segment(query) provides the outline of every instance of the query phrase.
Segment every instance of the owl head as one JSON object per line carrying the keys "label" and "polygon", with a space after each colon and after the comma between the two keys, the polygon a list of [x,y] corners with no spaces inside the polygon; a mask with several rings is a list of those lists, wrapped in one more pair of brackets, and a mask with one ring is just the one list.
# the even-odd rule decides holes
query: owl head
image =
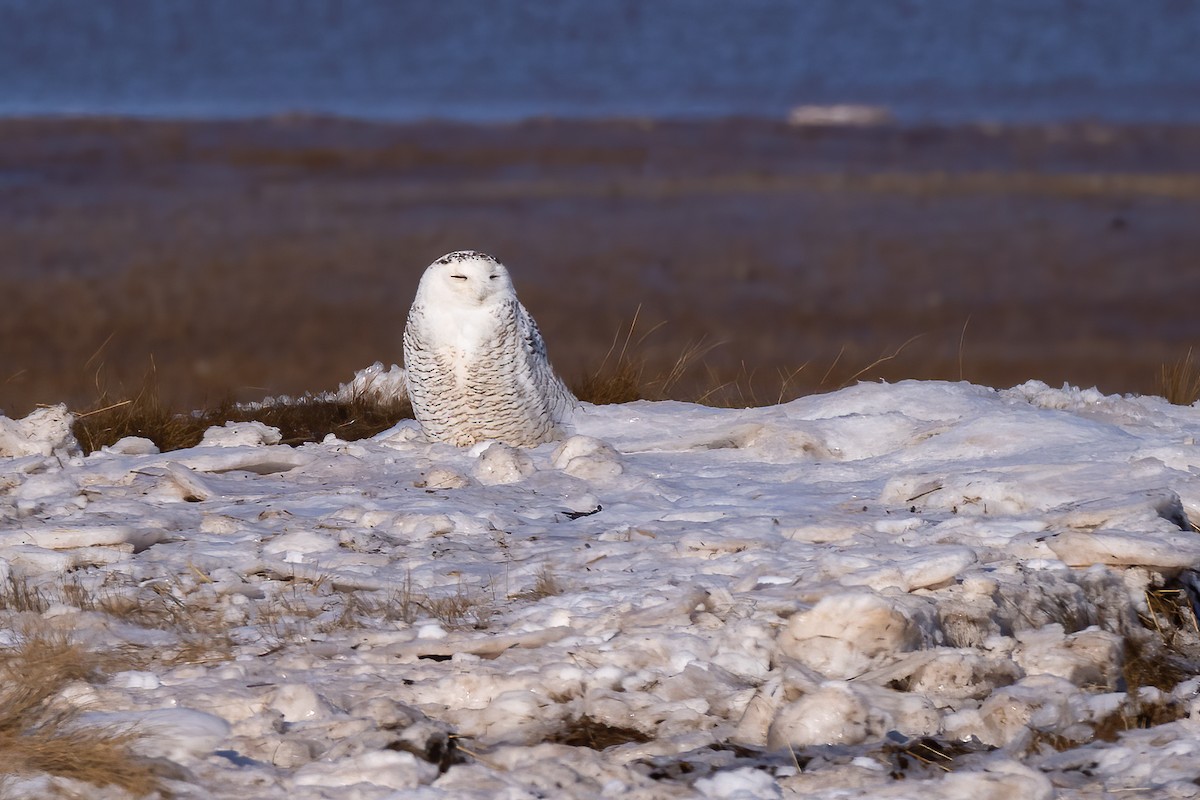
{"label": "owl head", "polygon": [[417,294],[418,298],[437,305],[476,306],[487,306],[497,301],[513,297],[514,291],[507,269],[493,257],[481,252],[465,250],[452,252],[436,260],[427,268],[420,281]]}

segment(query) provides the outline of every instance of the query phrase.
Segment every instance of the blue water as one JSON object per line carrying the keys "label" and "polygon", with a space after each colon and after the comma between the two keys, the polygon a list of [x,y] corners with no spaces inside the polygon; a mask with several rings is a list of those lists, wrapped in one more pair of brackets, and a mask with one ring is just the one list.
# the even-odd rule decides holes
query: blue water
{"label": "blue water", "polygon": [[505,0],[393,2],[382,0],[0,0],[0,115],[111,114],[163,117],[243,117],[295,112],[406,120],[433,118],[491,121],[539,116],[782,117],[795,105],[849,102],[884,105],[905,122],[1040,121],[1087,118],[1115,121],[1200,122],[1200,3],[1185,0]]}

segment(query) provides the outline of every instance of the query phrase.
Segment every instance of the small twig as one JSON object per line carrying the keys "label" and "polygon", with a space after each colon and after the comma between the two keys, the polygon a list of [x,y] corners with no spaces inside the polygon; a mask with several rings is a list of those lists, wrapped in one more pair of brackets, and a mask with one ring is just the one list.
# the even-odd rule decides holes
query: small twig
{"label": "small twig", "polygon": [[784,370],[782,367],[777,369],[777,373],[780,380],[780,390],[777,396],[776,405],[782,404],[787,393],[787,388],[796,377],[807,367],[809,362],[805,362],[793,370],[789,371]]}
{"label": "small twig", "polygon": [[209,584],[214,583],[214,580],[206,574],[199,568],[189,561],[187,565],[190,571],[196,575],[199,580],[203,583]]}
{"label": "small twig", "polygon": [[1156,629],[1160,636],[1164,635],[1158,620],[1158,613],[1154,606],[1153,597],[1151,593],[1147,590],[1145,594],[1146,603],[1151,615],[1152,620]]}
{"label": "small twig", "polygon": [[931,494],[943,488],[943,485],[938,485],[919,493],[908,498],[905,502],[911,502]]}
{"label": "small twig", "polygon": [[494,761],[483,756],[483,755],[463,746],[460,742],[467,738],[451,732],[447,738],[454,740],[456,750],[497,771],[507,772],[508,770]]}
{"label": "small twig", "polygon": [[845,350],[845,346],[844,344],[820,381],[820,385],[824,385],[843,355]]}
{"label": "small twig", "polygon": [[83,368],[86,369],[100,354],[113,338],[116,332],[114,329],[104,341],[88,359],[84,363]]}
{"label": "small twig", "polygon": [[798,774],[804,771],[803,770],[795,753],[794,749],[791,743],[789,741],[788,746],[788,751],[792,759],[793,763],[797,770]]}
{"label": "small twig", "polygon": [[965,336],[971,317],[968,315],[961,331],[958,350],[959,381],[964,380],[963,373],[963,356]]}
{"label": "small twig", "polygon": [[93,410],[85,413],[76,415],[77,420],[90,416],[112,410],[133,403],[133,400],[125,400],[102,408]]}
{"label": "small twig", "polygon": [[[913,748],[909,750],[910,754],[920,759],[922,757],[917,755],[915,751],[916,748],[920,748],[933,754],[944,761],[949,762],[953,761],[953,757],[930,746],[922,742],[918,742]],[[929,763],[935,763],[931,760],[926,762]]]}

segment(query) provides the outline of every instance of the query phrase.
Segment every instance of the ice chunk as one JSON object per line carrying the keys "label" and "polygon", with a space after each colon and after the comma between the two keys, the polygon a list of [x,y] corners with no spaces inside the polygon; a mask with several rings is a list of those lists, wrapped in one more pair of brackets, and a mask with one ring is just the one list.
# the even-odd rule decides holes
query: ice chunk
{"label": "ice chunk", "polygon": [[778,711],[769,731],[767,745],[772,748],[797,747],[833,744],[855,744],[865,740],[868,733],[868,705],[847,683],[831,681],[821,685],[818,689],[783,707]]}
{"label": "ice chunk", "polygon": [[497,442],[491,442],[480,454],[473,470],[475,478],[482,484],[489,486],[515,483],[533,474],[535,469],[531,458],[522,450]]}
{"label": "ice chunk", "polygon": [[123,455],[157,455],[160,451],[153,441],[147,438],[135,436],[128,436],[120,439],[113,444],[102,448],[102,452]]}
{"label": "ice chunk", "polygon": [[1009,685],[1022,676],[1021,669],[1009,658],[993,657],[971,650],[964,649],[959,651],[947,650],[935,653],[912,672],[908,685],[909,691],[930,697],[940,703],[951,703],[967,699],[983,699],[1000,687]]}
{"label": "ice chunk", "polygon": [[1093,626],[1070,635],[1065,635],[1061,624],[1054,623],[1037,630],[1019,632],[1015,635],[1019,643],[1013,654],[1014,661],[1029,675],[1048,674],[1063,678],[1078,686],[1117,688],[1124,660],[1124,645],[1121,637]]}
{"label": "ice chunk", "polygon": [[75,416],[67,410],[64,403],[35,410],[19,421],[0,416],[0,457],[50,456],[57,452],[68,454],[77,454],[81,451],[72,431]]}
{"label": "ice chunk", "polygon": [[315,457],[312,452],[279,445],[247,447],[227,445],[217,448],[196,448],[184,451],[174,451],[174,460],[195,471],[218,473],[234,471],[246,471],[264,475],[287,471],[312,463]]}
{"label": "ice chunk", "polygon": [[499,693],[484,709],[460,712],[459,720],[466,730],[474,731],[477,738],[489,745],[503,742],[531,744],[548,739],[562,724],[567,708],[561,704],[557,704],[542,695],[526,690],[510,690]]}
{"label": "ice chunk", "polygon": [[278,444],[283,437],[277,428],[255,421],[247,422],[227,422],[222,426],[213,426],[206,430],[200,443],[199,447],[227,447],[248,446],[253,447]]}
{"label": "ice chunk", "polygon": [[[1086,566],[1094,564],[1135,565],[1157,568],[1180,568],[1200,565],[1200,536],[1168,529],[1153,533],[1112,530],[1099,530],[1092,532],[1069,530],[1047,538],[1046,543],[1061,560],[1070,566]],[[1164,520],[1163,527],[1173,528]]]}
{"label": "ice chunk", "polygon": [[713,800],[772,800],[783,796],[781,788],[773,777],[763,770],[747,767],[738,769],[721,771],[709,777],[702,778],[696,781],[695,788],[704,797]]}
{"label": "ice chunk", "polygon": [[286,722],[294,722],[327,719],[331,713],[329,705],[310,686],[303,684],[284,684],[275,689],[269,701],[268,707],[280,713]]}
{"label": "ice chunk", "polygon": [[1019,749],[1026,743],[1035,731],[1062,736],[1070,740],[1081,741],[1091,737],[1092,730],[1084,724],[1090,715],[1080,690],[1068,681],[1052,675],[1032,675],[993,694],[984,701],[978,712],[979,725],[956,726],[951,719],[947,718],[947,733],[960,737],[974,735],[986,744],[1002,747],[1009,746]]}
{"label": "ice chunk", "polygon": [[920,629],[898,605],[877,594],[863,591],[825,596],[812,609],[792,616],[777,641],[782,652],[830,678],[848,679],[857,676],[896,653],[914,649],[921,645],[922,637]]}
{"label": "ice chunk", "polygon": [[386,750],[363,753],[333,762],[317,761],[307,764],[295,772],[294,781],[297,786],[308,786],[334,788],[343,788],[365,783],[396,790],[414,789],[423,784],[432,782],[437,776],[438,768],[434,765],[418,759],[410,753]]}
{"label": "ice chunk", "polygon": [[383,363],[378,361],[368,367],[357,371],[349,383],[340,384],[334,396],[338,402],[347,403],[355,400],[402,401],[408,398],[408,390],[405,370],[397,365],[393,364],[385,370]]}
{"label": "ice chunk", "polygon": [[133,734],[132,748],[142,756],[168,759],[174,761],[185,761],[210,753],[230,735],[230,725],[223,718],[201,711],[185,708],[168,708],[147,711],[89,712],[80,715],[74,724],[82,728],[94,728]]}
{"label": "ice chunk", "polygon": [[612,446],[601,440],[590,436],[578,435],[569,438],[556,448],[552,456],[552,462],[555,468],[575,477],[585,480],[607,480],[620,475],[623,471],[620,456]]}
{"label": "ice chunk", "polygon": [[269,750],[271,764],[287,769],[294,769],[311,762],[314,757],[315,742],[300,736],[284,736],[271,743]]}
{"label": "ice chunk", "polygon": [[279,555],[291,552],[305,555],[333,550],[339,546],[337,538],[314,531],[292,531],[275,537],[263,545],[263,552],[269,555]]}
{"label": "ice chunk", "polygon": [[847,586],[869,586],[876,589],[895,588],[907,592],[943,584],[959,575],[976,561],[976,553],[969,547],[941,546],[936,548],[919,549],[913,548],[881,565],[858,570],[842,577],[840,582]]}
{"label": "ice chunk", "polygon": [[167,535],[161,530],[138,529],[131,526],[118,525],[108,526],[95,525],[63,526],[48,525],[36,527],[30,527],[15,531],[0,532],[0,544],[16,543],[31,544],[39,547],[56,550],[100,546],[108,546],[128,543],[133,544],[135,549],[140,550],[162,540]]}
{"label": "ice chunk", "polygon": [[472,479],[449,467],[437,466],[429,470],[422,479],[415,484],[419,488],[438,490],[455,489],[464,488],[472,484]]}
{"label": "ice chunk", "polygon": [[142,691],[148,691],[158,688],[161,684],[157,675],[152,672],[140,670],[128,670],[112,675],[108,682],[110,686],[132,689]]}
{"label": "ice chunk", "polygon": [[172,462],[168,462],[164,467],[165,473],[179,489],[181,499],[188,502],[200,502],[217,496],[218,492],[195,471],[183,465]]}

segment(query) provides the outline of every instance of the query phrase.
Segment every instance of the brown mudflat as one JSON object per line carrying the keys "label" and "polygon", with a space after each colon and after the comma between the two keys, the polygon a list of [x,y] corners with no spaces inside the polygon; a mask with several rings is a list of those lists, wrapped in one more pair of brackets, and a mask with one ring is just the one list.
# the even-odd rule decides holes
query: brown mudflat
{"label": "brown mudflat", "polygon": [[403,321],[424,265],[449,250],[490,251],[509,266],[520,296],[541,325],[557,368],[570,378],[595,370],[636,313],[647,380],[668,371],[690,344],[712,345],[671,392],[683,399],[765,403],[862,379],[938,378],[1007,386],[1031,379],[1098,387],[1107,392],[1157,392],[1161,364],[1178,361],[1200,337],[1200,128],[1068,126],[1028,128],[795,128],[767,122],[533,122],[510,126],[388,125],[325,119],[290,118],[247,122],[142,122],[123,120],[14,120],[0,123],[0,410],[21,415],[39,402],[91,406],[100,387],[117,397],[135,394],[153,363],[160,394],[180,408],[332,388],[372,361],[399,362]]}

